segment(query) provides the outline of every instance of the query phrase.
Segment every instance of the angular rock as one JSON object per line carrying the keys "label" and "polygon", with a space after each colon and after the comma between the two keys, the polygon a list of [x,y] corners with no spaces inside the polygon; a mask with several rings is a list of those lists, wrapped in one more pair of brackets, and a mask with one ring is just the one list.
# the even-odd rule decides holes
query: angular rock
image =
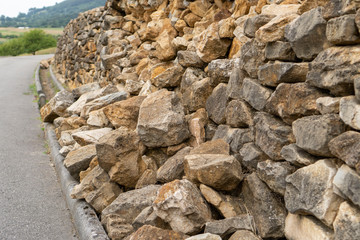
{"label": "angular rock", "polygon": [[128,223],[120,216],[116,214],[112,214],[102,218],[102,224],[106,230],[109,237],[109,238],[114,239],[123,239],[134,231],[134,229],[132,225]]}
{"label": "angular rock", "polygon": [[355,96],[358,101],[360,101],[360,78],[356,78],[355,80],[354,78],[354,88]]}
{"label": "angular rock", "polygon": [[277,41],[273,42],[268,42],[265,48],[265,57],[270,60],[290,61],[295,61],[296,57],[295,53],[291,47],[290,43],[281,41]]}
{"label": "angular rock", "polygon": [[259,178],[266,183],[271,190],[283,196],[285,193],[286,186],[286,182],[285,180],[287,176],[293,173],[296,169],[295,167],[291,166],[289,162],[276,162],[269,160],[265,160],[267,161],[260,162],[258,163],[257,168],[257,173]]}
{"label": "angular rock", "polygon": [[229,80],[230,75],[233,69],[234,62],[232,60],[226,59],[215,59],[217,60],[212,60],[208,65],[208,74],[211,80],[212,86],[216,86],[220,83],[227,83]]}
{"label": "angular rock", "polygon": [[316,100],[316,102],[317,110],[322,114],[328,114],[335,113],[335,114],[339,113],[340,98],[325,97],[321,97]]}
{"label": "angular rock", "polygon": [[359,209],[352,206],[348,203],[347,202],[343,202],[340,206],[338,214],[335,220],[333,225],[335,234],[334,235],[334,239],[337,240],[343,239],[346,240],[359,239],[360,237],[360,211]]}
{"label": "angular rock", "polygon": [[251,173],[253,174],[247,176],[244,180],[241,194],[245,204],[250,212],[250,214],[254,217],[255,225],[261,238],[266,238],[271,238],[269,237],[278,238],[284,236],[284,229],[286,214],[286,210],[284,206],[265,184],[257,177],[256,173]]}
{"label": "angular rock", "polygon": [[248,37],[254,38],[255,36],[255,32],[261,27],[266,24],[272,19],[276,16],[274,15],[270,15],[260,14],[262,15],[257,15],[253,17],[247,19],[244,24],[244,34]]}
{"label": "angular rock", "polygon": [[156,170],[152,169],[146,169],[139,178],[135,186],[135,189],[139,189],[149,185],[152,185],[157,183],[157,179]]}
{"label": "angular rock", "polygon": [[232,156],[220,154],[194,154],[185,156],[184,163],[184,171],[187,179],[193,182],[198,183],[202,183],[218,190],[230,191],[236,188],[242,179],[243,175],[241,171],[241,166],[239,162]]}
{"label": "angular rock", "polygon": [[326,20],[322,18],[323,8],[319,7],[309,11],[305,13],[289,24],[285,28],[285,37],[290,43],[297,57],[306,60],[311,60],[324,49],[330,46],[326,37]]}
{"label": "angular rock", "polygon": [[280,153],[283,146],[293,143],[295,139],[292,131],[291,127],[285,124],[280,120],[275,118],[269,114],[261,112],[256,113],[254,118],[255,126],[255,141],[256,145],[260,147],[264,153],[274,160],[279,160],[283,159]]}
{"label": "angular rock", "polygon": [[202,109],[199,109],[194,113],[188,116],[187,115],[188,119],[189,130],[192,136],[190,138],[189,143],[191,146],[196,147],[206,141],[206,133],[205,129],[208,122],[208,118],[206,110],[204,108],[200,108]]}
{"label": "angular rock", "polygon": [[100,138],[112,131],[112,128],[102,128],[100,129],[99,129],[84,131],[77,132],[72,134],[72,138],[79,144],[82,146],[84,146],[90,144],[95,144],[99,142]]}
{"label": "angular rock", "polygon": [[191,156],[193,154],[220,154],[229,155],[230,153],[230,147],[228,143],[227,143],[222,139],[218,139],[216,140],[209,141],[201,144],[197,147],[191,150],[190,152]]}
{"label": "angular rock", "polygon": [[295,136],[296,140],[296,145],[310,153],[316,156],[320,156],[329,157],[333,156],[330,151],[328,145],[331,139],[339,135],[345,131],[345,125],[337,114],[329,114],[325,115],[318,115],[301,118],[293,122],[293,132]]}
{"label": "angular rock", "polygon": [[326,33],[327,39],[333,44],[337,45],[341,45],[356,44],[360,42],[360,38],[358,29],[355,23],[355,14],[349,14],[351,15],[346,15],[335,18],[329,20],[327,24]]}
{"label": "angular rock", "polygon": [[258,79],[261,84],[266,86],[275,87],[281,83],[288,83],[305,82],[309,67],[308,63],[295,63],[277,62],[272,63],[268,63],[260,67],[258,73]]}
{"label": "angular rock", "polygon": [[184,175],[184,166],[183,161],[184,163],[184,157],[190,153],[191,149],[191,147],[185,147],[170,158],[157,170],[157,181],[164,183],[170,182],[175,180],[176,179],[181,179]]}
{"label": "angular rock", "polygon": [[66,157],[64,161],[64,165],[70,173],[75,179],[79,179],[79,174],[80,172],[85,170],[88,168],[91,161],[96,155],[96,152],[95,145],[87,145],[69,153]]}
{"label": "angular rock", "polygon": [[241,164],[246,167],[249,171],[254,172],[257,168],[257,164],[270,158],[261,150],[261,149],[252,142],[248,143],[245,143],[241,149],[240,149],[239,153],[242,159]]}
{"label": "angular rock", "polygon": [[86,122],[88,125],[98,127],[103,128],[108,126],[110,122],[109,121],[105,114],[104,115],[103,109],[98,110],[94,111],[93,111],[89,113],[89,117]]}
{"label": "angular rock", "polygon": [[360,176],[353,170],[349,167],[347,165],[343,164],[339,169],[336,174],[333,181],[334,187],[334,191],[344,198],[348,199],[353,203],[359,207],[360,207]]}
{"label": "angular rock", "polygon": [[253,124],[253,116],[254,112],[250,105],[244,101],[240,100],[232,100],[228,105],[226,108],[225,117],[226,115],[226,123],[232,127],[245,127],[252,126]]}
{"label": "angular rock", "polygon": [[241,49],[240,62],[240,68],[248,73],[248,75],[252,78],[257,78],[257,74],[258,70],[259,67],[264,64],[265,61],[264,44],[258,42],[254,39],[250,41],[249,41],[243,45]]}
{"label": "angular rock", "polygon": [[178,60],[180,65],[184,67],[195,67],[200,68],[204,67],[205,64],[199,57],[196,53],[197,52],[189,51],[178,51],[177,54]]}
{"label": "angular rock", "polygon": [[241,214],[242,212],[239,203],[238,204],[239,199],[236,198],[229,195],[225,195],[216,191],[205,185],[201,184],[200,186],[200,190],[202,194],[206,200],[208,202],[212,205],[226,218],[230,218],[235,217]]}
{"label": "angular rock", "polygon": [[224,124],[226,119],[225,116],[226,107],[228,100],[226,93],[227,89],[227,85],[223,83],[221,83],[214,89],[212,93],[208,98],[206,102],[206,108],[209,118],[218,124]]}
{"label": "angular rock", "polygon": [[[193,112],[201,108],[204,108],[206,104],[206,101],[211,94],[213,90],[213,87],[211,86],[211,82],[210,78],[205,78],[199,79],[196,81],[187,82],[186,85],[184,81],[185,77],[184,73],[182,84],[181,83],[182,100],[184,107],[186,111]],[[189,70],[190,68],[186,69]]]}
{"label": "angular rock", "polygon": [[283,158],[287,161],[294,165],[301,167],[305,165],[310,165],[316,162],[317,160],[316,158],[295,144],[289,144],[291,145],[284,146],[281,151],[280,153]]}
{"label": "angular rock", "polygon": [[223,238],[230,235],[235,232],[239,230],[252,230],[253,226],[253,218],[251,215],[243,214],[236,217],[224,219],[222,220],[218,220],[206,223],[205,228],[205,233],[210,233],[218,235],[222,237]]}
{"label": "angular rock", "polygon": [[238,230],[228,239],[231,240],[262,240],[259,237],[252,232],[247,230]]}
{"label": "angular rock", "polygon": [[152,206],[151,206],[144,208],[141,212],[136,218],[133,222],[132,224],[134,228],[134,229],[138,229],[143,226],[145,225],[149,225],[160,228],[164,229],[168,229],[170,228],[168,224],[166,223],[160,218],[156,215],[154,211]]}
{"label": "angular rock", "polygon": [[330,160],[320,160],[313,164],[302,168],[301,168],[291,175],[286,178],[287,185],[284,199],[285,201],[286,207],[290,213],[302,213],[309,214],[314,216],[323,222],[328,226],[331,226],[335,218],[337,211],[342,200],[339,196],[334,193],[333,188],[333,184],[332,182],[337,170],[335,164]]}
{"label": "angular rock", "polygon": [[245,72],[235,65],[230,75],[229,81],[227,87],[227,93],[226,93],[229,99],[240,99],[242,98],[240,93],[241,91],[242,84],[245,77]]}
{"label": "angular rock", "polygon": [[246,77],[243,81],[242,87],[240,93],[243,99],[249,103],[252,107],[259,111],[260,111],[265,107],[266,103],[266,102],[270,97],[273,92],[272,90],[262,86],[254,80],[247,78]]}
{"label": "angular rock", "polygon": [[300,6],[299,4],[280,4],[282,5],[274,4],[270,4],[268,5],[264,5],[261,10],[261,14],[265,14],[280,15],[292,14],[297,13],[298,10]]}
{"label": "angular rock", "polygon": [[185,118],[184,112],[180,100],[175,93],[164,89],[157,92],[150,94],[142,103],[140,107],[137,129],[140,138],[145,145],[149,147],[164,147],[179,144],[189,137],[189,132]]}
{"label": "angular rock", "polygon": [[348,166],[355,168],[360,171],[360,133],[353,131],[347,131],[332,139],[329,143],[329,148],[332,154],[334,155],[345,162]]}
{"label": "angular rock", "polygon": [[357,130],[360,130],[360,102],[357,100],[355,96],[349,96],[347,97],[342,97],[340,100],[340,117],[343,122],[353,128]]}
{"label": "angular rock", "polygon": [[322,6],[325,7],[326,5],[329,1],[327,0],[304,0],[298,10],[298,14],[301,15],[306,12],[314,8]]}
{"label": "angular rock", "polygon": [[203,234],[196,235],[185,239],[188,240],[219,240],[223,239],[218,235],[209,233],[205,233]]}
{"label": "angular rock", "polygon": [[200,192],[194,184],[187,180],[176,180],[162,186],[159,190],[156,198],[153,204],[153,207],[156,214],[166,222],[168,222],[173,230],[185,234],[193,234],[200,231],[205,223],[211,220],[211,213],[210,209],[202,197]]}
{"label": "angular rock", "polygon": [[326,226],[314,217],[288,213],[290,214],[286,217],[285,226],[285,235],[287,239],[300,240],[306,239],[313,240],[321,239],[325,240],[329,240],[333,239],[334,231]]}
{"label": "angular rock", "polygon": [[331,94],[338,96],[343,96],[352,95],[354,91],[354,80],[359,77],[358,69],[360,65],[360,48],[353,46],[347,46],[345,47],[332,47],[327,49],[323,51],[311,62],[310,66],[310,70],[307,77],[307,82],[311,85],[316,87],[330,90]]}
{"label": "angular rock", "polygon": [[308,85],[307,83],[294,83],[296,84],[281,83],[276,89],[275,91],[268,100],[265,109],[270,113],[281,117],[285,123],[292,124],[293,121],[304,116],[314,115],[319,113],[316,104],[316,100],[320,97],[326,96],[323,92],[316,88]]}
{"label": "angular rock", "polygon": [[65,112],[67,108],[73,104],[74,100],[74,94],[70,93],[65,90],[58,92],[49,102],[40,109],[40,113],[41,117],[44,122],[53,122],[56,118],[60,116],[61,117],[65,115]]}
{"label": "angular rock", "polygon": [[127,238],[125,239],[130,240],[150,240],[154,239],[173,240],[181,240],[185,239],[185,235],[171,230],[166,230],[152,226],[148,225],[145,225],[132,234]]}
{"label": "angular rock", "polygon": [[151,75],[151,82],[154,86],[159,88],[170,87],[176,87],[180,85],[180,81],[183,73],[184,73],[184,68],[180,65],[176,63],[172,62],[164,62],[158,64],[154,66],[150,69]]}
{"label": "angular rock", "polygon": [[219,125],[212,139],[213,140],[222,139],[227,143],[230,145],[230,151],[237,154],[244,144],[254,141],[254,132],[253,128],[232,128],[226,125]]}
{"label": "angular rock", "polygon": [[99,90],[101,88],[99,84],[100,83],[95,82],[94,83],[90,83],[82,85],[81,86],[76,88],[72,90],[72,92],[75,98],[79,98],[82,95],[88,92],[93,92],[91,91]]}

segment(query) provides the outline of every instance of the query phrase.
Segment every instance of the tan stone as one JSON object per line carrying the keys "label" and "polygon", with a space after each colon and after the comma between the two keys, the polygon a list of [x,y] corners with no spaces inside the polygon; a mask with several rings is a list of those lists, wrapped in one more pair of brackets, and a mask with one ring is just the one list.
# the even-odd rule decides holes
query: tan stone
{"label": "tan stone", "polygon": [[169,87],[175,87],[179,86],[182,75],[184,71],[184,70],[181,65],[178,64],[174,62],[165,62],[157,64],[150,69],[151,79],[150,79],[153,85],[160,88]]}
{"label": "tan stone", "polygon": [[74,94],[70,93],[65,90],[59,92],[45,105],[40,109],[40,113],[41,117],[44,122],[52,122],[55,118],[64,116],[66,112],[65,112],[67,108],[73,104],[74,100]]}
{"label": "tan stone", "polygon": [[261,14],[280,15],[292,14],[296,14],[300,6],[300,4],[285,4],[281,5],[273,4],[268,4],[270,5],[265,5],[262,7]]}
{"label": "tan stone", "polygon": [[166,230],[152,226],[148,225],[145,225],[139,229],[134,233],[127,238],[127,240],[152,240],[156,239],[169,240],[181,240],[185,239],[185,235],[181,233],[173,231],[174,230]]}
{"label": "tan stone", "polygon": [[196,0],[195,2],[191,2],[188,7],[191,12],[199,16],[200,17],[204,17],[207,11],[210,7],[211,5],[209,1],[207,0],[201,1],[203,0]]}
{"label": "tan stone", "polygon": [[70,152],[66,157],[64,161],[64,165],[70,173],[75,179],[79,179],[79,174],[80,172],[85,170],[88,168],[91,161],[96,155],[96,152],[95,145],[88,145],[75,150]]}
{"label": "tan stone", "polygon": [[162,61],[168,61],[174,59],[176,56],[176,50],[172,43],[172,41],[174,38],[165,31],[157,37],[156,46],[156,50],[154,53],[155,56]]}
{"label": "tan stone", "polygon": [[234,32],[236,26],[235,25],[235,19],[230,17],[231,18],[224,19],[219,22],[219,37],[222,38],[233,38],[234,36],[233,32]]}
{"label": "tan stone", "polygon": [[99,110],[93,111],[89,113],[89,118],[88,118],[86,123],[91,126],[93,126],[103,128],[108,126],[110,122],[109,121],[109,120],[104,113],[103,109],[101,109]]}
{"label": "tan stone", "polygon": [[235,3],[233,12],[232,16],[235,20],[236,19],[249,13],[250,5],[248,0],[235,0]]}
{"label": "tan stone", "polygon": [[85,145],[98,143],[99,139],[103,136],[113,130],[110,128],[102,128],[100,129],[99,129],[84,131],[77,132],[72,134],[72,138],[79,144],[82,146],[86,146]]}
{"label": "tan stone", "polygon": [[208,117],[205,109],[201,108],[193,114],[191,115],[191,119],[188,120],[188,122],[189,130],[192,136],[190,138],[190,145],[194,147],[196,147],[205,142],[205,128],[208,122]]}
{"label": "tan stone", "polygon": [[297,12],[300,16],[301,15],[306,12],[314,8],[322,6],[325,7],[326,5],[329,1],[327,0],[306,0],[302,2],[300,7],[299,8]]}

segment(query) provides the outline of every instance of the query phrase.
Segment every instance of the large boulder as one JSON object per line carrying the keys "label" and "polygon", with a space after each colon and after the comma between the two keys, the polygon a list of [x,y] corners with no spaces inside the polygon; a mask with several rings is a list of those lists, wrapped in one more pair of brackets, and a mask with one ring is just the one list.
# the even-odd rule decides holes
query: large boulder
{"label": "large boulder", "polygon": [[179,144],[189,137],[189,132],[182,105],[180,100],[175,93],[164,89],[157,92],[150,94],[142,103],[140,107],[137,131],[143,143],[149,147],[165,147]]}

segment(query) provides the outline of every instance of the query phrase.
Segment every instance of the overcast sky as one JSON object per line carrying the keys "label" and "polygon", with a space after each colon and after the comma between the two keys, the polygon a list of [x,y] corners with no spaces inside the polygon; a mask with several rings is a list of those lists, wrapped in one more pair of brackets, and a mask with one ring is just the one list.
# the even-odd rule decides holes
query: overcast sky
{"label": "overcast sky", "polygon": [[51,6],[55,4],[56,2],[59,3],[63,1],[64,0],[0,0],[0,15],[4,15],[10,17],[14,17],[18,16],[19,12],[26,13],[27,13],[29,8],[41,8],[45,6]]}

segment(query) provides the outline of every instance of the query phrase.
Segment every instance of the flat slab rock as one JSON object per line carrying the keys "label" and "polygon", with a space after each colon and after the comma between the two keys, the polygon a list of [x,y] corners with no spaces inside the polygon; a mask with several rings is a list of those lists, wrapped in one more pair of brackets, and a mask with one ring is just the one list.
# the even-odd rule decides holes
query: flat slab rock
{"label": "flat slab rock", "polygon": [[222,237],[222,238],[230,235],[235,232],[239,230],[250,230],[251,232],[253,225],[253,218],[251,215],[243,214],[236,217],[224,219],[222,220],[218,220],[206,223],[205,228],[205,233],[210,233],[218,235]]}

